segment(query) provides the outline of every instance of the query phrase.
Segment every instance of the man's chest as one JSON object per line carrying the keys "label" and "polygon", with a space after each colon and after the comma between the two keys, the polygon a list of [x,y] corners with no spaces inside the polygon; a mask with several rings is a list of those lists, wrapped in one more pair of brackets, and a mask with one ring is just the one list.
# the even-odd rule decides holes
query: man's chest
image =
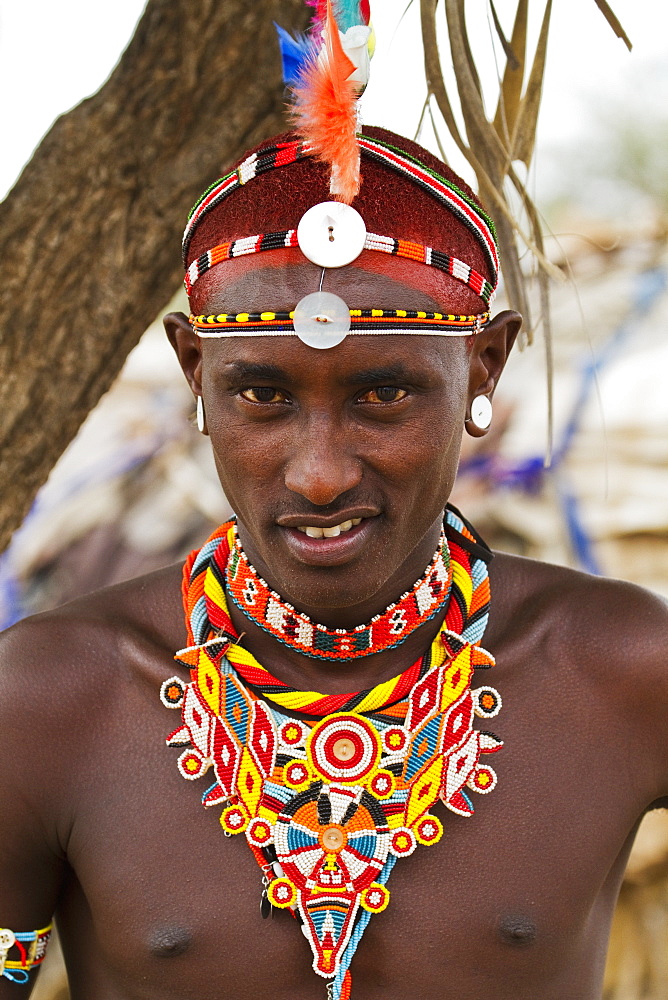
{"label": "man's chest", "polygon": [[[589,713],[563,705],[560,720],[564,738],[556,741],[552,698],[524,696],[507,676],[503,715],[493,721],[506,746],[493,761],[500,781],[493,794],[476,800],[476,813],[467,819],[435,807],[444,828],[441,841],[398,860],[387,883],[391,898],[385,911],[372,917],[355,960],[358,983],[368,981],[363,996],[372,997],[372,983],[392,997],[388,983],[400,983],[408,974],[424,996],[444,996],[442,982],[452,982],[452,997],[460,997],[465,983],[498,983],[501,974],[513,996],[536,996],[534,974],[550,978],[563,963],[573,966],[581,940],[591,938],[590,912],[602,900],[609,911],[623,862],[620,858],[633,823],[633,810],[615,804],[615,774],[619,774],[621,754],[594,736]],[[92,917],[95,948],[128,997],[133,995],[138,967],[167,990],[178,980],[180,996],[199,996],[217,983],[234,997],[255,996],[274,982],[277,996],[325,997],[325,983],[311,971],[312,953],[290,913],[276,910],[266,919],[261,915],[262,875],[243,836],[225,837],[217,818],[221,808],[202,809],[199,783],[184,781],[176,768],[175,751],[164,746],[160,711],[107,762],[106,772],[81,800],[71,844],[71,860]],[[73,909],[82,904],[73,893]]]}

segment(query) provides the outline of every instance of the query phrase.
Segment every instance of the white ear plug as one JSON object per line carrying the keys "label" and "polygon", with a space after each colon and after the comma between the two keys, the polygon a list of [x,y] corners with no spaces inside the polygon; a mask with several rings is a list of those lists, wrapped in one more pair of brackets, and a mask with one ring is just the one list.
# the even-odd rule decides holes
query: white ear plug
{"label": "white ear plug", "polygon": [[492,404],[489,398],[483,395],[479,395],[472,400],[471,409],[471,421],[479,430],[485,430],[490,426],[492,419]]}

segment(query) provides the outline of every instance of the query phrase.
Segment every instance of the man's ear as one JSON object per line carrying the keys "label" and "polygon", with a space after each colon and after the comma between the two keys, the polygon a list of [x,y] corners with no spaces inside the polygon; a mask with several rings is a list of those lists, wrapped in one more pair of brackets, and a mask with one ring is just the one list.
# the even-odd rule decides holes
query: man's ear
{"label": "man's ear", "polygon": [[485,397],[490,403],[497,384],[522,324],[522,318],[517,312],[506,310],[497,315],[485,328],[475,335],[470,355],[466,429],[471,436],[478,437],[487,433],[488,427],[475,422],[471,415],[471,408],[478,397]]}
{"label": "man's ear", "polygon": [[191,389],[195,396],[201,396],[202,392],[201,383],[201,370],[202,364],[201,343],[199,338],[194,332],[187,318],[183,313],[176,312],[165,315],[163,322],[167,336],[177,356],[180,365]]}

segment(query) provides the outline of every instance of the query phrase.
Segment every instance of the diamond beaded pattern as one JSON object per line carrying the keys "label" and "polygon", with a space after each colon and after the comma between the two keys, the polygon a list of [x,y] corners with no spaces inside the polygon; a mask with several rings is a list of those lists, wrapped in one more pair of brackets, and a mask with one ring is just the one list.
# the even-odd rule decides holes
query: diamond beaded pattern
{"label": "diamond beaded pattern", "polygon": [[496,773],[481,759],[503,745],[493,734],[473,729],[473,717],[492,718],[502,708],[498,691],[487,685],[471,690],[474,670],[492,667],[494,659],[478,645],[489,615],[488,551],[455,510],[447,509],[445,526],[453,578],[445,620],[429,650],[405,672],[367,691],[336,695],[297,691],[273,676],[237,643],[217,565],[234,550],[233,524],[224,524],[184,567],[184,595],[191,645],[175,657],[191,670],[189,684],[174,676],[164,682],[160,695],[166,707],[181,708],[182,722],[166,741],[183,749],[178,762],[180,773],[191,781],[210,771],[214,780],[203,796],[204,806],[223,805],[220,823],[227,835],[243,834],[265,877],[267,903],[290,910],[300,922],[312,950],[314,972],[330,981],[333,1000],[350,997],[352,958],[372,915],[385,909],[391,899],[387,881],[396,861],[413,853],[418,845],[436,845],[443,833],[443,821],[431,810],[439,799],[451,812],[467,817],[474,811],[469,792],[489,793],[496,785]]}

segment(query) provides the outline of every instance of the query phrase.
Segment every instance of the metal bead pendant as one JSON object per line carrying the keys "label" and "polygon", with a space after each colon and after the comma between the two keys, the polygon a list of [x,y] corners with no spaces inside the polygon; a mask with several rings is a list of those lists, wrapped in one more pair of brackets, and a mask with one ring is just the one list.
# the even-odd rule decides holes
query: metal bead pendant
{"label": "metal bead pendant", "polygon": [[319,349],[327,349],[335,346],[344,340],[350,329],[350,311],[343,299],[331,293],[323,292],[316,292],[303,297],[295,308],[293,323],[296,335],[308,346]]}

